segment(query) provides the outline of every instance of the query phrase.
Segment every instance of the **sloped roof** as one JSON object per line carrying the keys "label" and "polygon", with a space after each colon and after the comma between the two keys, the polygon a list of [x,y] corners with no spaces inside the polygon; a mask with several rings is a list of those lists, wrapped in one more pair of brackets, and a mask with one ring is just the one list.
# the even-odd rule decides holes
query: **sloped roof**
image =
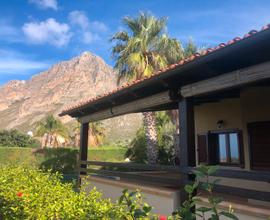
{"label": "sloped roof", "polygon": [[171,71],[179,67],[195,61],[197,59],[201,57],[207,56],[223,49],[224,48],[226,48],[231,45],[237,44],[242,41],[267,30],[270,30],[270,24],[263,26],[260,31],[254,30],[250,31],[241,38],[242,37],[236,37],[226,43],[221,43],[215,47],[209,48],[206,49],[201,51],[200,53],[196,53],[185,59],[181,60],[178,62],[174,64],[168,66],[167,68],[161,69],[150,76],[141,78],[141,79],[126,83],[109,92],[103,94],[96,97],[89,98],[81,100],[78,102],[66,107],[60,114],[60,116],[71,114],[73,112],[98,101],[110,96],[125,91],[123,90],[127,90],[132,87],[148,80],[150,80],[160,75],[165,75]]}

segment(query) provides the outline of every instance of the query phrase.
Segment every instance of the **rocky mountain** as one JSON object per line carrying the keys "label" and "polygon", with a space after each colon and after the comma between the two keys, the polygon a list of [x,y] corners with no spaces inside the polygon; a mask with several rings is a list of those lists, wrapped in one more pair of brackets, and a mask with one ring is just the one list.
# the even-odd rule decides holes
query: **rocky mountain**
{"label": "rocky mountain", "polygon": [[[84,52],[79,56],[67,61],[64,61],[54,65],[48,70],[35,75],[29,81],[19,81],[15,80],[9,82],[0,88],[0,129],[7,129],[16,128],[22,131],[26,132],[34,129],[35,123],[51,113],[57,116],[63,107],[87,97],[93,97],[113,89],[117,86],[117,75],[110,66],[105,63],[103,59],[89,52]],[[141,123],[140,116],[136,115],[131,115],[120,118],[110,119],[105,121],[106,127],[110,128],[112,124],[118,124],[122,136],[123,131],[120,124],[124,124],[127,132],[127,136],[139,127]],[[72,119],[67,116],[60,119],[67,124]],[[123,123],[114,123],[117,120]],[[116,129],[112,129],[115,133]]]}

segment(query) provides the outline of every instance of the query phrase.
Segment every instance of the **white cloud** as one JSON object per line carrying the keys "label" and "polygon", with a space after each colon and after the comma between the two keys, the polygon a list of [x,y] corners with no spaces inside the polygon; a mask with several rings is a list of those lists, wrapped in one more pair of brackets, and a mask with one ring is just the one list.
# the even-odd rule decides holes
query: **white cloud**
{"label": "white cloud", "polygon": [[83,33],[83,37],[82,39],[83,43],[88,44],[89,44],[95,41],[100,39],[98,35],[93,33],[89,31],[87,31]]}
{"label": "white cloud", "polygon": [[23,31],[25,35],[28,39],[29,43],[38,44],[42,44],[46,43],[60,47],[64,46],[68,44],[72,35],[69,25],[65,23],[58,23],[55,19],[51,18],[47,19],[47,20],[39,22],[35,22],[25,23],[22,28]]}
{"label": "white cloud", "polygon": [[78,27],[77,31],[80,36],[82,42],[86,44],[89,44],[101,39],[101,35],[107,32],[108,31],[108,27],[102,22],[98,21],[90,21],[85,12],[83,11],[79,11],[75,10],[75,11],[70,12],[68,17],[71,24],[71,25],[76,26]]}
{"label": "white cloud", "polygon": [[93,30],[103,31],[104,32],[108,31],[108,27],[102,22],[97,21],[93,21],[91,24]]}
{"label": "white cloud", "polygon": [[85,29],[89,28],[90,24],[90,22],[88,18],[84,12],[83,11],[79,11],[75,10],[77,11],[73,11],[69,13],[69,19],[71,24],[75,25],[79,25],[82,29]]}
{"label": "white cloud", "polygon": [[25,54],[22,54],[18,52],[12,50],[8,50],[0,49],[0,58],[1,56],[0,63],[0,74],[1,76],[14,75],[26,75],[33,71],[37,71],[42,70],[48,68],[50,64],[46,62],[43,62],[37,61]]}
{"label": "white cloud", "polygon": [[57,10],[58,8],[57,0],[29,0],[29,4],[30,3],[36,4],[39,8],[44,9],[50,8],[54,10]]}

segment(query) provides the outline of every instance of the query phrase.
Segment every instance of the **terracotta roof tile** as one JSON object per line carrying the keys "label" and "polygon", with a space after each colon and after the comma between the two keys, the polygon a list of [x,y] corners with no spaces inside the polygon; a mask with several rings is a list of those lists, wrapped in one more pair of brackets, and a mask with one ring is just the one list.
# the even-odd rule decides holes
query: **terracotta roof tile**
{"label": "terracotta roof tile", "polygon": [[78,109],[85,105],[89,104],[100,99],[115,93],[119,91],[134,85],[151,78],[156,75],[162,74],[166,74],[167,71],[175,68],[175,67],[183,65],[194,60],[199,57],[201,57],[213,52],[214,51],[221,49],[228,46],[229,45],[236,43],[257,33],[261,31],[263,31],[270,28],[270,24],[263,26],[260,31],[252,30],[243,36],[243,38],[239,37],[235,37],[234,39],[230,40],[226,43],[221,43],[217,46],[212,48],[208,48],[204,50],[203,49],[200,53],[196,53],[187,58],[176,63],[168,66],[168,67],[161,69],[154,73],[150,76],[144,77],[141,79],[135,80],[131,82],[128,82],[113,90],[102,95],[98,95],[97,97],[85,99],[78,102],[77,103],[67,107],[62,111],[61,115],[64,115],[70,113],[70,111],[73,111]]}

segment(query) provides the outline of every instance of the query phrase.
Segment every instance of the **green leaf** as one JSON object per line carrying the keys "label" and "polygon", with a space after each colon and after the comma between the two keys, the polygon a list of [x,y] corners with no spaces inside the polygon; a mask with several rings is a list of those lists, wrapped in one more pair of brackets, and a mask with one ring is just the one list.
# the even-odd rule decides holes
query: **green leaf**
{"label": "green leaf", "polygon": [[203,213],[213,210],[211,209],[213,208],[204,207],[200,207],[195,210]]}
{"label": "green leaf", "polygon": [[196,169],[205,175],[209,174],[208,173],[209,166],[203,165],[200,166]]}
{"label": "green leaf", "polygon": [[205,176],[205,174],[199,170],[196,170],[192,171],[196,176],[198,178],[206,177]]}
{"label": "green leaf", "polygon": [[202,199],[197,197],[193,197],[192,200],[192,201],[197,202],[201,202],[202,200]]}
{"label": "green leaf", "polygon": [[124,198],[123,194],[122,196],[120,196],[118,203],[121,204],[123,202]]}
{"label": "green leaf", "polygon": [[216,214],[212,214],[210,218],[208,219],[211,220],[219,220],[219,218]]}
{"label": "green leaf", "polygon": [[135,209],[134,212],[134,216],[135,218],[146,217],[147,216],[145,212],[144,212],[140,209]]}
{"label": "green leaf", "polygon": [[213,200],[214,203],[217,204],[221,203],[223,201],[221,197],[214,197]]}
{"label": "green leaf", "polygon": [[193,186],[191,185],[185,185],[185,187],[184,188],[187,193],[191,194],[193,191]]}
{"label": "green leaf", "polygon": [[202,183],[200,186],[201,188],[207,191],[209,190],[209,184],[207,183]]}
{"label": "green leaf", "polygon": [[219,214],[227,217],[231,219],[238,220],[238,217],[233,214],[228,212],[223,211],[219,213]]}
{"label": "green leaf", "polygon": [[138,193],[135,191],[129,193],[129,197],[132,197]]}
{"label": "green leaf", "polygon": [[216,173],[216,171],[220,168],[217,166],[209,166],[208,173],[208,175],[212,175],[212,174]]}
{"label": "green leaf", "polygon": [[199,181],[198,181],[194,183],[192,187],[193,187],[193,190],[197,189],[199,185]]}
{"label": "green leaf", "polygon": [[150,206],[145,206],[144,205],[143,210],[145,213],[149,213],[152,209],[152,207]]}

